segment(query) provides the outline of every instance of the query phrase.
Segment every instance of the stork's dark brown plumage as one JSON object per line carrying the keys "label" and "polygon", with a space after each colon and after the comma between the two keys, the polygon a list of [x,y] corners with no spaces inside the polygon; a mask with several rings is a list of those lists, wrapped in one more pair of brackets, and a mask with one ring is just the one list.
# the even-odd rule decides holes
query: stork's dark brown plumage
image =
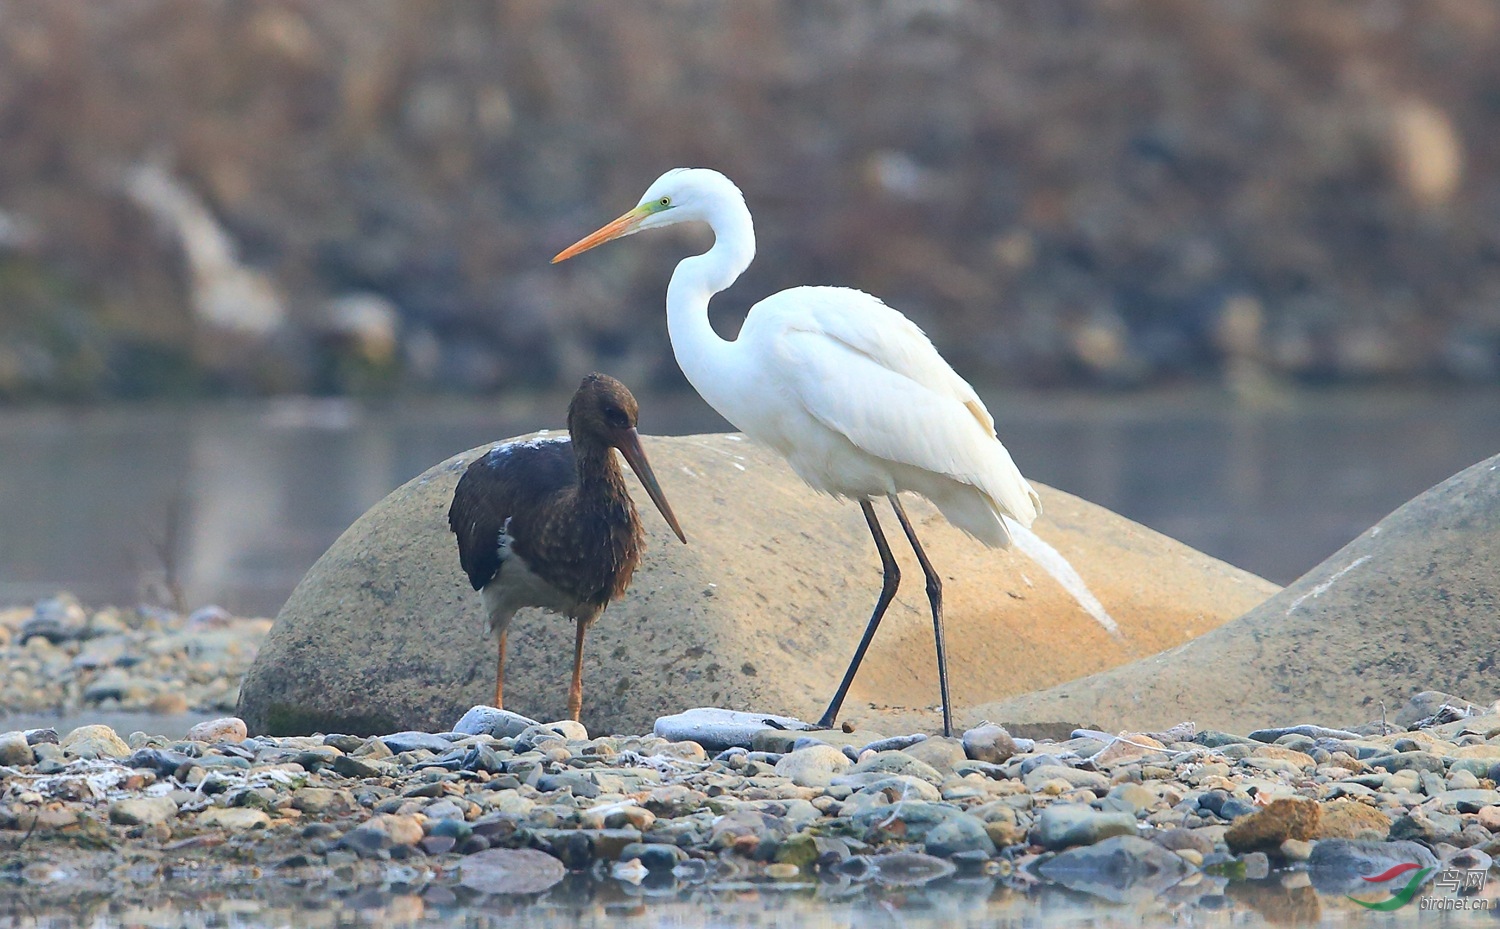
{"label": "stork's dark brown plumage", "polygon": [[570,403],[568,417],[569,438],[534,439],[497,445],[472,463],[458,483],[447,519],[457,538],[460,561],[475,590],[481,592],[492,630],[499,634],[495,707],[502,707],[506,637],[510,620],[521,607],[540,607],[577,621],[573,675],[568,704],[570,718],[579,719],[582,699],[582,651],[586,631],[610,602],[624,594],[642,554],[644,532],[612,449],[619,449],[679,539],[687,541],[642,451],[636,429],[638,404],[621,382],[601,374],[587,375]]}

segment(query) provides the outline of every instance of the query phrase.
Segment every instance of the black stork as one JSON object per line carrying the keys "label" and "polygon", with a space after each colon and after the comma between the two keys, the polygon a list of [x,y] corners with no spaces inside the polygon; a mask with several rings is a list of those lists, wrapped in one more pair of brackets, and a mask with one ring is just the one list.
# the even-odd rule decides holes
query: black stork
{"label": "black stork", "polygon": [[473,462],[459,481],[448,515],[450,529],[456,534],[461,566],[482,598],[490,628],[499,635],[495,707],[502,708],[507,628],[517,610],[535,606],[577,621],[572,683],[567,704],[571,720],[579,720],[582,701],[582,657],[585,634],[607,605],[625,592],[642,555],[644,531],[612,449],[618,449],[678,538],[687,541],[646,458],[636,430],[638,404],[629,390],[616,379],[597,373],[586,375],[568,407],[568,437],[536,438],[497,445]]}

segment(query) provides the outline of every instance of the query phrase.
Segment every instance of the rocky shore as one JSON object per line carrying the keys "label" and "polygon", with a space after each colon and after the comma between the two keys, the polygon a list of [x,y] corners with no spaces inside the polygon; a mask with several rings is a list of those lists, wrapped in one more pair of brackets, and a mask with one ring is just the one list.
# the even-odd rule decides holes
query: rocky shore
{"label": "rocky shore", "polygon": [[4,728],[4,714],[46,711],[73,715],[94,710],[147,712],[161,714],[233,712],[242,681],[272,623],[270,619],[237,617],[214,605],[186,614],[146,607],[86,609],[73,595],[61,594],[28,607],[0,608],[0,728]]}
{"label": "rocky shore", "polygon": [[1500,709],[1427,692],[1383,721],[1344,730],[1309,724],[1233,735],[1184,724],[1164,733],[1075,731],[1066,740],[1029,740],[985,724],[952,739],[920,734],[804,729],[797,722],[714,709],[662,717],[651,735],[594,735],[575,722],[542,723],[478,706],[447,732],[252,738],[232,716],[198,725],[178,738],[118,733],[103,725],[0,733],[0,885],[42,896],[74,893],[80,882],[153,882],[170,875],[270,874],[302,886],[399,882],[422,899],[461,901],[492,894],[536,894],[577,873],[620,886],[729,888],[797,882],[824,887],[903,886],[972,878],[1018,893],[1056,885],[1116,903],[1151,900],[1222,909],[1246,887],[1274,888],[1270,905],[1297,919],[1315,918],[1323,907],[1356,907],[1342,895],[1389,900],[1411,874],[1377,885],[1362,879],[1404,864],[1485,874],[1500,846]]}

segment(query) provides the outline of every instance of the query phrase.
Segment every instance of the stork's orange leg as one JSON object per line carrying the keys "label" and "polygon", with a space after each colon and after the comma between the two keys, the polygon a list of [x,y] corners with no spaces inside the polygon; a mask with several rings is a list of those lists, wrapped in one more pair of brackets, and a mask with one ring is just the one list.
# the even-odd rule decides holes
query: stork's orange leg
{"label": "stork's orange leg", "polygon": [[573,674],[568,701],[568,708],[569,718],[575,721],[580,720],[582,699],[582,666],[584,641],[588,625],[586,621],[581,620],[577,621]]}
{"label": "stork's orange leg", "polygon": [[504,668],[507,638],[507,630],[501,629],[498,638],[497,670],[494,703],[494,708],[503,709],[503,692]]}

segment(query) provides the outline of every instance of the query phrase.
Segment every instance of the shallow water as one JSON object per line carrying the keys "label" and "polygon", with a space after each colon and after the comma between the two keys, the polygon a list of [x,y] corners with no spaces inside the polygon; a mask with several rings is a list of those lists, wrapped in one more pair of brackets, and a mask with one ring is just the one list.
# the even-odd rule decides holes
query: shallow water
{"label": "shallow water", "polygon": [[[440,460],[484,442],[559,423],[566,396],[542,396],[504,402],[436,401],[388,407],[302,400],[165,409],[31,410],[0,413],[0,515],[0,605],[28,602],[66,588],[95,603],[130,603],[141,597],[163,599],[166,576],[175,577],[190,607],[213,601],[242,614],[273,615],[302,574],[349,523],[390,490]],[[1281,584],[1291,581],[1410,497],[1500,449],[1500,393],[1340,393],[1292,395],[1266,408],[1243,408],[1216,394],[1164,394],[1098,398],[1063,396],[1022,397],[986,392],[1003,439],[1027,476],[1084,497]],[[723,430],[727,425],[694,395],[642,396],[644,432],[675,434]]]}
{"label": "shallow water", "polygon": [[91,709],[65,712],[52,711],[10,713],[0,708],[0,731],[25,730],[50,728],[63,735],[82,725],[100,724],[109,726],[123,737],[137,731],[152,735],[162,735],[175,739],[181,738],[196,724],[217,718],[224,714],[195,712],[168,714],[118,710]]}
{"label": "shallow water", "polygon": [[[1455,926],[1494,925],[1493,911],[1423,909],[1423,897],[1392,913],[1367,912],[1339,893],[1317,891],[1302,873],[1231,883],[1206,877],[1157,893],[1102,896],[1049,884],[1027,887],[1014,879],[952,877],[913,887],[822,881],[719,880],[687,885],[669,879],[638,884],[574,873],[546,893],[511,897],[476,894],[448,880],[424,885],[411,882],[411,869],[392,864],[385,881],[365,886],[284,876],[282,872],[218,871],[190,881],[148,882],[148,868],[111,883],[73,879],[65,892],[59,887],[26,889],[0,881],[0,927],[47,929],[126,926],[255,927],[289,926],[532,927],[536,929],[666,929],[670,927],[750,927],[780,929],[1030,927],[1169,925],[1243,927],[1286,925]],[[1446,893],[1428,893],[1432,900],[1447,899]],[[1488,896],[1470,905],[1498,903]]]}

